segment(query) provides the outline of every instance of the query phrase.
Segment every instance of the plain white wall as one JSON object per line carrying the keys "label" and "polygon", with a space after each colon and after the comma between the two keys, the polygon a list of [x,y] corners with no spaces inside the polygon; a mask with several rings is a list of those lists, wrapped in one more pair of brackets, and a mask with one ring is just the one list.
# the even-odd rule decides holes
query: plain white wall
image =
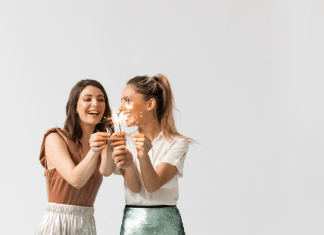
{"label": "plain white wall", "polygon": [[[160,1],[84,1],[13,1],[1,1],[0,8],[0,59],[1,123],[0,210],[1,234],[33,234],[44,213],[47,200],[43,169],[38,160],[41,141],[46,130],[55,126],[63,127],[65,116],[65,107],[71,88],[81,79],[89,78],[99,80],[107,90],[111,106],[119,106],[121,93],[128,79],[137,75],[163,73],[169,77],[174,92],[176,104],[182,114],[177,123],[179,132],[195,139],[202,145],[191,146],[185,165],[184,178],[179,180],[180,190],[179,207],[187,234],[257,235],[262,234],[324,234],[324,199],[323,180],[324,148],[323,103],[324,21],[322,1],[281,0],[271,1],[168,0]],[[95,215],[98,234],[119,234],[124,205],[123,178],[114,175],[105,179],[95,202]]]}

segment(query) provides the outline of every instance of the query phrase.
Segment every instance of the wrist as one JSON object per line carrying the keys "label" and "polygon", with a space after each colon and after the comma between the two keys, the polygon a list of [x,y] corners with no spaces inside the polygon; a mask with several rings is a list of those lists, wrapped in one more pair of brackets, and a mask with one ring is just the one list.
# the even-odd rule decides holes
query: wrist
{"label": "wrist", "polygon": [[107,154],[108,158],[112,158],[112,150],[108,148],[107,149]]}
{"label": "wrist", "polygon": [[149,155],[147,154],[144,155],[137,159],[139,159],[139,162],[146,162],[150,161]]}
{"label": "wrist", "polygon": [[134,162],[128,166],[124,168],[122,168],[126,171],[130,172],[135,171],[136,165],[135,167],[135,162]]}
{"label": "wrist", "polygon": [[98,151],[93,151],[91,148],[90,152],[91,150],[91,155],[94,157],[98,157],[100,155],[101,151],[100,152]]}

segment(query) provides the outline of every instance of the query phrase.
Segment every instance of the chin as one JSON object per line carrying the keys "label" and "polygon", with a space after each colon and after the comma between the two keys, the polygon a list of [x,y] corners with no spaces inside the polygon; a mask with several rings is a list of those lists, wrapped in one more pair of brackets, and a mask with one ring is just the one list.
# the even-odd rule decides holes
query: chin
{"label": "chin", "polygon": [[136,123],[133,122],[126,122],[126,127],[130,127],[135,126],[134,124]]}
{"label": "chin", "polygon": [[90,120],[87,122],[85,122],[89,125],[96,125],[101,121],[95,120]]}

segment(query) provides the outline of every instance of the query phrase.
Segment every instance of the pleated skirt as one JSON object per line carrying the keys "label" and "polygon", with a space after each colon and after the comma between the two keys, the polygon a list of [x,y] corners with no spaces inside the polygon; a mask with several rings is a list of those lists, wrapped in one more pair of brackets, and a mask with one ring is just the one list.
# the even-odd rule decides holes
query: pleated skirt
{"label": "pleated skirt", "polygon": [[70,205],[51,203],[47,203],[46,211],[36,231],[36,235],[96,235],[96,230],[94,216],[94,207],[87,207]]}
{"label": "pleated skirt", "polygon": [[121,235],[160,235],[183,235],[185,234],[183,225],[180,213],[177,206],[138,206],[126,205],[124,211],[123,219],[121,227]]}

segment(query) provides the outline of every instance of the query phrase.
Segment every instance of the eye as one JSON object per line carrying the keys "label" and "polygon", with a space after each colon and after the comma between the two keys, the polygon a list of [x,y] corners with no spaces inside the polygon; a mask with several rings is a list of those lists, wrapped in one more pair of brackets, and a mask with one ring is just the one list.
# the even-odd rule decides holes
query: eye
{"label": "eye", "polygon": [[84,99],[84,101],[92,101],[89,99]]}

